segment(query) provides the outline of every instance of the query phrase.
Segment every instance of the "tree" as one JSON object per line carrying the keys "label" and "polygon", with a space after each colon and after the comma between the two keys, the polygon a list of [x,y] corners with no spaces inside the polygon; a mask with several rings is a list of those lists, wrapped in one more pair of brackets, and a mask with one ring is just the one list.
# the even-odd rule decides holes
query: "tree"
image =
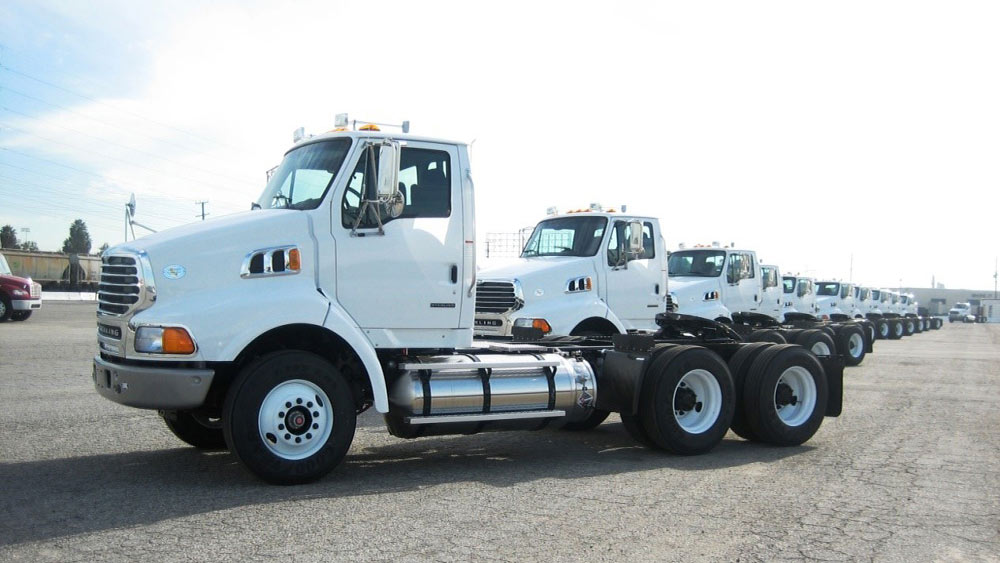
{"label": "tree", "polygon": [[39,251],[39,247],[35,241],[26,241],[21,243],[20,247],[22,250],[35,252]]}
{"label": "tree", "polygon": [[77,219],[71,225],[69,231],[69,238],[65,239],[62,249],[62,252],[69,254],[89,254],[92,245],[92,241],[85,223],[82,219]]}
{"label": "tree", "polygon": [[18,248],[18,244],[16,230],[10,224],[0,227],[0,248],[5,248],[14,249]]}

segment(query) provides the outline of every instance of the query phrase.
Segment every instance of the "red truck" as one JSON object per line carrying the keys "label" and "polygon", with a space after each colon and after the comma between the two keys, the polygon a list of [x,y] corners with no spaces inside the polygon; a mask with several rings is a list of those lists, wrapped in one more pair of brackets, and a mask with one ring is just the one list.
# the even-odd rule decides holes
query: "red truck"
{"label": "red truck", "polygon": [[0,254],[0,322],[9,320],[22,321],[28,319],[33,311],[41,308],[41,287],[39,283],[33,281],[29,278],[23,278],[13,275],[4,255]]}

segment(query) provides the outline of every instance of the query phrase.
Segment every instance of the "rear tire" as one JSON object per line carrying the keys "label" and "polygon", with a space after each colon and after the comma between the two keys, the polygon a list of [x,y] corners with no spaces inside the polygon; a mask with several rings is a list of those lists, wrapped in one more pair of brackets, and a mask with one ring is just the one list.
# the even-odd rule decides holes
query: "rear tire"
{"label": "rear tire", "polygon": [[208,450],[226,449],[226,444],[221,424],[216,427],[207,426],[201,422],[189,412],[160,413],[169,430],[178,438],[188,444],[197,448]]}
{"label": "rear tire", "polygon": [[890,322],[890,330],[889,339],[893,340],[897,340],[901,339],[904,333],[903,324],[901,320],[897,319],[892,319]]}
{"label": "rear tire", "polygon": [[815,329],[805,331],[796,339],[795,343],[810,351],[817,356],[831,356],[837,354],[837,348],[833,339],[824,331]]}
{"label": "rear tire", "polygon": [[815,357],[803,348],[791,345],[779,346],[764,351],[755,361],[749,372],[744,391],[744,407],[749,424],[762,440],[778,446],[796,446],[808,441],[818,430],[825,414],[828,397],[828,390],[825,372]]}
{"label": "rear tire", "polygon": [[856,325],[845,325],[839,328],[837,342],[839,350],[841,351],[847,366],[855,366],[861,364],[866,355],[863,329]]}
{"label": "rear tire", "polygon": [[910,336],[914,334],[914,323],[912,319],[908,318],[902,321],[903,327],[904,336]]}
{"label": "rear tire", "polygon": [[228,391],[222,417],[225,440],[233,454],[252,472],[267,482],[284,485],[310,482],[327,474],[343,460],[353,439],[356,426],[356,413],[351,387],[341,373],[325,359],[312,353],[291,350],[271,353],[256,360],[244,369]]}
{"label": "rear tire", "polygon": [[608,411],[594,408],[587,418],[583,420],[567,423],[560,428],[569,431],[585,431],[594,429],[605,421],[611,413]]}
{"label": "rear tire", "polygon": [[883,319],[879,319],[876,323],[876,339],[889,339],[890,329],[889,322]]}
{"label": "rear tire", "polygon": [[733,432],[742,438],[752,441],[759,441],[759,437],[752,430],[746,420],[746,416],[743,410],[743,391],[747,372],[755,359],[761,353],[775,344],[768,342],[758,342],[741,345],[739,349],[730,359],[728,363],[734,386],[734,413],[730,428]]}
{"label": "rear tire", "polygon": [[777,344],[782,344],[787,342],[784,336],[779,331],[768,329],[757,330],[752,333],[748,339],[748,342],[769,342]]}
{"label": "rear tire", "polygon": [[644,378],[640,412],[644,427],[651,440],[662,449],[681,455],[696,455],[709,451],[722,440],[729,428],[735,408],[733,382],[727,366],[719,356],[707,349],[695,346],[678,346],[661,355],[648,369]]}
{"label": "rear tire", "polygon": [[627,433],[637,442],[643,446],[653,449],[657,449],[658,447],[655,442],[651,439],[643,426],[642,419],[636,415],[632,415],[620,414],[622,423]]}

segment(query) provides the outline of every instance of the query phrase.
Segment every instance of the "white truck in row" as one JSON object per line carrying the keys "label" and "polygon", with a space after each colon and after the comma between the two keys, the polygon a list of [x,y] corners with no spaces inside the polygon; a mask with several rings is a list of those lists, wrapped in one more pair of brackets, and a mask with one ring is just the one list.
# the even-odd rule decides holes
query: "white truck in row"
{"label": "white truck in row", "polygon": [[[725,324],[663,312],[653,316],[655,331],[603,336],[545,337],[536,325],[510,327],[521,342],[481,342],[473,340],[477,289],[474,189],[466,144],[365,128],[337,131],[297,142],[274,171],[253,211],[163,231],[107,250],[103,255],[97,317],[98,354],[93,358],[93,381],[98,394],[122,405],[159,411],[167,427],[183,440],[202,449],[227,447],[247,469],[272,484],[302,483],[322,477],[343,460],[354,437],[357,415],[370,407],[383,414],[389,431],[398,438],[552,427],[587,429],[612,412],[620,412],[625,430],[643,445],[685,455],[707,452],[731,429],[746,438],[779,445],[802,444],[815,434],[824,418],[841,412],[843,363],[800,346],[742,342]],[[637,270],[647,251],[646,235],[663,249],[653,221],[601,217],[605,229],[588,231],[598,242],[600,261],[579,264],[567,278],[521,287],[525,308],[546,295],[601,291],[596,285],[625,269]],[[653,311],[665,303],[666,278],[652,266],[641,290]],[[542,255],[563,248],[591,248],[586,240],[560,245],[540,240],[533,249]],[[617,328],[631,328],[630,314],[622,313]]]}

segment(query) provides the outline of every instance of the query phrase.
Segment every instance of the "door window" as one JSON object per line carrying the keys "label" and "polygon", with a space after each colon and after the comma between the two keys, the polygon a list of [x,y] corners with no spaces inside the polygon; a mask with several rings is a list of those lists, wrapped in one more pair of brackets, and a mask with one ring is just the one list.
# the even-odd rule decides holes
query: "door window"
{"label": "door window", "polygon": [[[403,147],[400,156],[399,188],[404,200],[403,212],[398,218],[439,217],[449,217],[451,213],[451,165],[449,152],[429,149],[407,148]],[[378,162],[377,151],[373,163],[368,151],[364,151],[351,176],[342,201],[342,225],[346,228],[352,228],[362,208],[362,196],[368,189],[372,189]],[[377,224],[374,206],[368,206],[359,228],[376,228]],[[383,213],[382,222],[387,223],[393,219]]]}
{"label": "door window", "polygon": [[646,259],[651,259],[655,257],[655,245],[653,237],[653,228],[651,222],[643,222],[643,247],[640,256],[627,257],[626,246],[631,234],[631,225],[623,221],[616,221],[610,235],[607,249],[608,259],[608,265],[615,267],[623,265],[627,260]]}

